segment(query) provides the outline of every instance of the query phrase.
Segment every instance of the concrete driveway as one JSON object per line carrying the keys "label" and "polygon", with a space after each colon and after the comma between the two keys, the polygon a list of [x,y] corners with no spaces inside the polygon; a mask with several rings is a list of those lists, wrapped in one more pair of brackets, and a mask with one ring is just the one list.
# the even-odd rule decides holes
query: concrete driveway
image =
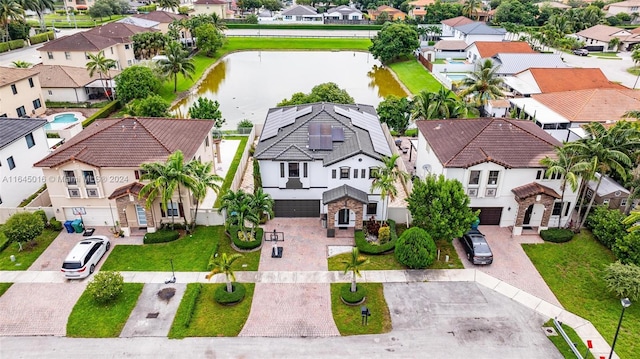
{"label": "concrete driveway", "polygon": [[503,228],[496,226],[480,226],[479,229],[485,236],[494,256],[494,262],[490,265],[473,265],[467,259],[466,254],[458,238],[453,242],[457,252],[460,257],[465,268],[474,268],[490,275],[557,306],[563,307],[548,286],[535,267],[531,262],[521,246],[524,243],[543,243],[543,240],[537,235],[525,235],[512,237],[509,228]]}

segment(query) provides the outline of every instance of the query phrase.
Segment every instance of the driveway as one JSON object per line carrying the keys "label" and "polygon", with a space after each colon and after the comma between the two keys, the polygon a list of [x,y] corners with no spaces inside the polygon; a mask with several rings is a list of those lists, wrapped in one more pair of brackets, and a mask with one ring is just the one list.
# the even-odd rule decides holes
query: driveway
{"label": "driveway", "polygon": [[491,265],[485,266],[473,265],[466,258],[466,253],[458,239],[454,239],[454,246],[465,268],[473,268],[481,271],[501,280],[552,304],[562,307],[560,303],[541,276],[524,251],[521,244],[526,243],[542,243],[544,242],[539,235],[525,235],[512,237],[509,229],[496,226],[480,226],[479,229],[485,236],[494,256],[494,260]]}
{"label": "driveway", "polygon": [[562,53],[561,55],[565,63],[571,67],[592,68],[600,68],[608,79],[613,82],[618,82],[629,88],[633,88],[636,81],[637,77],[627,72],[627,69],[634,66],[633,62],[630,57],[630,52],[622,52],[617,55],[622,60],[614,59],[599,58],[591,55],[589,56],[579,56],[571,54]]}

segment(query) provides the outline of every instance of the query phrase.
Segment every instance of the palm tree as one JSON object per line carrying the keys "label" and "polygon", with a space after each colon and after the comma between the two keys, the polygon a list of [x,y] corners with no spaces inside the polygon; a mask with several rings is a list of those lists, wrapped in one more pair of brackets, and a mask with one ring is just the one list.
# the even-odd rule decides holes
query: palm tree
{"label": "palm tree", "polygon": [[192,223],[192,231],[195,227],[199,206],[199,205],[206,196],[208,189],[212,189],[216,194],[219,194],[220,188],[219,184],[224,180],[221,177],[213,173],[213,164],[210,162],[203,163],[199,161],[189,161],[186,166],[188,173],[193,179],[193,187],[191,188],[192,194],[195,204],[195,211]]}
{"label": "palm tree", "polygon": [[103,75],[108,75],[110,69],[115,67],[116,61],[112,59],[106,58],[104,55],[104,51],[102,50],[96,55],[87,53],[90,61],[87,62],[86,67],[89,72],[90,77],[93,77],[94,73],[97,71],[99,75],[103,88],[105,94],[110,101],[112,99],[107,91],[105,83],[103,79]]}
{"label": "palm tree", "polygon": [[169,9],[174,12],[180,5],[180,1],[178,0],[156,0],[157,3],[159,8],[164,9]]}
{"label": "palm tree", "polygon": [[616,37],[612,37],[608,43],[609,50],[610,49],[615,49],[615,53],[619,51],[619,46],[621,43],[621,42],[620,38]]}
{"label": "palm tree", "polygon": [[144,163],[140,165],[143,172],[140,180],[149,180],[150,182],[144,185],[139,194],[139,198],[146,198],[146,208],[152,208],[155,200],[159,198],[162,210],[166,213],[168,209],[167,203],[170,200],[173,193],[169,193],[168,189],[168,171],[164,163],[153,162],[155,163]]}
{"label": "palm tree", "polygon": [[228,228],[231,225],[238,224],[236,216],[237,211],[241,203],[246,199],[247,193],[242,190],[235,191],[229,190],[221,196],[221,204],[218,210],[221,214],[225,210],[227,219],[226,218],[225,224]]}
{"label": "palm tree", "polygon": [[450,118],[466,118],[470,116],[468,115],[472,115],[479,116],[479,110],[472,104],[464,100],[455,101],[450,110]]}
{"label": "palm tree", "polygon": [[409,173],[401,172],[395,164],[397,160],[400,156],[398,154],[394,154],[390,157],[382,157],[383,165],[377,167],[377,172],[371,186],[371,191],[380,190],[380,195],[381,199],[385,200],[385,207],[383,213],[383,219],[386,224],[389,197],[394,199],[398,192],[396,184],[399,179],[405,181],[409,179]]}
{"label": "palm tree", "polygon": [[640,46],[636,45],[635,45],[632,52],[631,57],[633,61],[636,68],[635,70],[638,71],[638,76],[634,84],[633,88],[634,90],[636,86],[638,81],[638,78],[640,78],[640,69],[638,69],[638,64],[640,61]]}
{"label": "palm tree", "polygon": [[174,92],[177,92],[177,78],[178,74],[182,74],[183,77],[192,79],[192,74],[195,73],[195,66],[192,59],[188,57],[188,52],[184,50],[179,42],[173,41],[168,44],[166,50],[166,58],[160,59],[158,63],[161,70],[166,76],[172,76],[174,80]]}
{"label": "palm tree", "polygon": [[4,35],[4,40],[7,41],[10,39],[9,36],[8,25],[11,20],[15,20],[20,18],[24,16],[24,10],[18,1],[14,0],[0,0],[0,24],[2,24],[5,30]]}
{"label": "palm tree", "polygon": [[36,12],[40,23],[40,27],[43,31],[46,30],[46,25],[44,19],[44,14],[46,10],[54,10],[54,0],[20,0],[20,4],[24,10],[30,10]]}
{"label": "palm tree", "polygon": [[450,118],[451,111],[450,111],[456,102],[456,100],[453,96],[452,91],[442,86],[438,92],[434,93],[432,100],[432,102],[429,107],[428,119],[446,118]]}
{"label": "palm tree", "polygon": [[350,260],[345,260],[341,262],[346,265],[345,266],[344,274],[347,274],[350,270],[352,273],[352,279],[350,291],[355,293],[357,290],[356,277],[361,276],[360,269],[363,265],[367,264],[370,262],[369,258],[360,255],[357,247],[353,247],[351,254]]}
{"label": "palm tree", "polygon": [[[182,186],[183,186],[189,189],[196,187],[194,178],[190,176],[190,166],[184,160],[184,156],[181,150],[178,150],[170,154],[166,162],[166,166],[168,173],[169,185],[167,189],[173,193],[175,189],[177,189],[179,198],[179,205],[183,205],[182,194]],[[182,213],[185,226],[187,226],[186,214]]]}
{"label": "palm tree", "polygon": [[29,62],[21,60],[17,60],[12,62],[12,65],[17,68],[30,68],[33,64]]}
{"label": "palm tree", "polygon": [[434,100],[435,94],[431,92],[425,91],[423,90],[415,96],[412,102],[411,119],[415,121],[416,120],[421,118],[426,119],[430,119],[430,109]]}
{"label": "palm tree", "polygon": [[209,280],[210,280],[213,275],[220,273],[224,273],[226,280],[226,291],[232,294],[233,290],[232,281],[236,280],[234,271],[232,268],[233,263],[239,258],[244,257],[240,254],[233,254],[228,256],[227,253],[222,253],[221,255],[213,259],[211,263],[214,266],[211,272],[204,277]]}
{"label": "palm tree", "polygon": [[630,232],[640,230],[640,225],[638,224],[640,221],[640,210],[634,210],[621,222],[626,225],[630,225],[632,226],[626,230]]}
{"label": "palm tree", "polygon": [[503,78],[497,75],[496,70],[497,72],[498,67],[494,67],[492,60],[488,59],[476,65],[476,70],[463,80],[463,85],[467,87],[461,90],[459,95],[462,97],[472,94],[477,102],[481,105],[484,105],[488,99],[493,99],[503,97],[503,93],[499,85],[503,83]]}
{"label": "palm tree", "polygon": [[[543,166],[547,167],[546,176],[559,175],[562,177],[561,188],[561,196],[560,203],[564,204],[565,193],[567,184],[568,184],[574,193],[578,188],[579,180],[579,173],[583,172],[586,168],[586,163],[582,162],[576,163],[577,158],[565,147],[556,147],[555,151],[558,158],[554,159],[547,156],[539,161]],[[564,209],[561,209],[558,224],[558,228],[561,228]]]}
{"label": "palm tree", "polygon": [[257,187],[254,191],[254,195],[250,197],[253,210],[261,217],[266,213],[269,219],[274,215],[273,208],[274,202],[271,196],[267,193],[265,193],[261,187]]}
{"label": "palm tree", "polygon": [[473,18],[474,13],[478,19],[478,11],[482,6],[482,2],[479,0],[466,0],[463,5],[462,8],[462,13],[463,15],[468,17],[469,18]]}
{"label": "palm tree", "polygon": [[439,26],[435,25],[431,25],[431,26],[426,27],[426,29],[428,36],[428,41],[435,41],[436,37],[442,34],[442,28]]}

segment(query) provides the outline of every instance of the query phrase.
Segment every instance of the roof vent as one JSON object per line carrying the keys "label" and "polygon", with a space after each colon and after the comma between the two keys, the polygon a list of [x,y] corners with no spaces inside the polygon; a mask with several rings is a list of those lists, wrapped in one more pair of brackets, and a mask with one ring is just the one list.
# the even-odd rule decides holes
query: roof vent
{"label": "roof vent", "polygon": [[439,124],[433,129],[438,130],[442,129],[441,128],[441,124]]}

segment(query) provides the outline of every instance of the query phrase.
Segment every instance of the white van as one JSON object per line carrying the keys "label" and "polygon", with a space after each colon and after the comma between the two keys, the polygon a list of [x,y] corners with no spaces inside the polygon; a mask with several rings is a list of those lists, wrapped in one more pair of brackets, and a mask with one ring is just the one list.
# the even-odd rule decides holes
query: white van
{"label": "white van", "polygon": [[67,279],[78,279],[85,278],[94,272],[96,265],[103,256],[110,248],[110,243],[106,236],[92,236],[77,243],[68,255],[64,261],[61,270]]}

